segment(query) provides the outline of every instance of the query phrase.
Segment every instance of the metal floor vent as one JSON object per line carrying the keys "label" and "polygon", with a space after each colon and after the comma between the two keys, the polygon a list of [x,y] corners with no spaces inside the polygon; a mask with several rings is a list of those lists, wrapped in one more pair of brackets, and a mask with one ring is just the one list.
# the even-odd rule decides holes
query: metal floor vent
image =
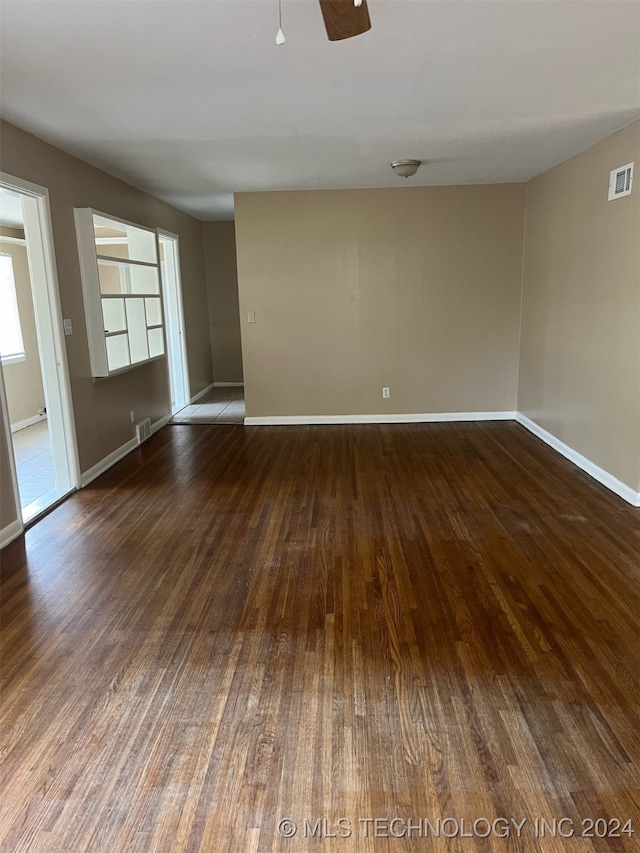
{"label": "metal floor vent", "polygon": [[610,176],[608,200],[613,200],[631,194],[634,162],[610,171]]}
{"label": "metal floor vent", "polygon": [[151,419],[148,417],[136,423],[136,435],[139,445],[151,437]]}

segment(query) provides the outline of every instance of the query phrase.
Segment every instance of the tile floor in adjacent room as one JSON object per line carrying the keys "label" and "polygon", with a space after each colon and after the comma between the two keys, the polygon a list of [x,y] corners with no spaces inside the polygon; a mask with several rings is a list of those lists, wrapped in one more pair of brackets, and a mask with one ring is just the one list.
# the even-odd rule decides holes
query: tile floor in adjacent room
{"label": "tile floor in adjacent room", "polygon": [[55,479],[48,426],[46,418],[37,423],[13,433],[12,438],[23,518],[27,520],[42,511],[59,496],[55,486]]}
{"label": "tile floor in adjacent room", "polygon": [[172,419],[171,423],[176,424],[243,424],[245,415],[244,390],[243,386],[233,386],[229,387],[214,387],[195,403],[186,407],[175,414]]}

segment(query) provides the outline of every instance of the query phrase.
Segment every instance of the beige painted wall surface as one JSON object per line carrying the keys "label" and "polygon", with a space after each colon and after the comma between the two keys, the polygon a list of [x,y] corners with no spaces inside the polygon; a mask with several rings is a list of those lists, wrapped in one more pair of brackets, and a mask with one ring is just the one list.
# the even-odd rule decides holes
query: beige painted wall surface
{"label": "beige painted wall surface", "polygon": [[3,366],[7,403],[11,422],[15,423],[36,416],[39,409],[45,405],[34,311],[26,248],[17,244],[3,242],[0,236],[0,254],[11,254],[21,328],[26,357],[24,361]]}
{"label": "beige painted wall surface", "polygon": [[209,317],[214,377],[215,381],[241,382],[243,377],[236,255],[235,223],[231,221],[203,222],[209,309]]}
{"label": "beige painted wall surface", "polygon": [[[524,185],[505,185],[238,194],[235,199],[238,270],[247,416],[327,415],[397,413],[448,413],[515,410],[516,396],[524,198]],[[391,398],[382,400],[382,386],[390,386]],[[255,324],[245,323],[248,311],[255,312]]]}
{"label": "beige painted wall surface", "polygon": [[522,335],[518,409],[545,429],[634,490],[640,489],[640,192],[637,173],[633,194],[608,203],[609,171],[633,161],[640,169],[640,123],[636,123],[527,184]]}
{"label": "beige painted wall surface", "polygon": [[111,378],[95,381],[91,378],[73,208],[91,207],[145,226],[162,228],[179,235],[184,309],[192,395],[213,381],[207,309],[207,299],[201,222],[4,122],[0,125],[2,149],[2,168],[4,172],[49,188],[60,294],[63,316],[72,320],[74,335],[65,338],[71,381],[81,468],[84,472],[133,437],[134,431],[129,419],[129,410],[134,409],[137,419],[149,415],[154,421],[170,413],[167,365],[165,360],[156,361]]}

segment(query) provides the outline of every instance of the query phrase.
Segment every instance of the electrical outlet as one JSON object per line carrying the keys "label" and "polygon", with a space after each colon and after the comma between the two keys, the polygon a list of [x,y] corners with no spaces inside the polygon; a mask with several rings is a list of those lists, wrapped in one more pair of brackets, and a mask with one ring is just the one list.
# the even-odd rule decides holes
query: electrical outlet
{"label": "electrical outlet", "polygon": [[250,311],[252,312],[248,312],[248,323],[255,323],[255,312],[254,312]]}
{"label": "electrical outlet", "polygon": [[135,421],[135,415],[134,410],[130,410],[130,422],[133,424]]}
{"label": "electrical outlet", "polygon": [[383,387],[382,390],[382,395],[383,399],[387,399],[390,398],[390,388],[388,387]]}

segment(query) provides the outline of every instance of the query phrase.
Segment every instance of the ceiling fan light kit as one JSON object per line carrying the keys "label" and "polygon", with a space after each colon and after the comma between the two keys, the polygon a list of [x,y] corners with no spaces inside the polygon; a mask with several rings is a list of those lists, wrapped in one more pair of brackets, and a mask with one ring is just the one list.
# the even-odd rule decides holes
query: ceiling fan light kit
{"label": "ceiling fan light kit", "polygon": [[409,159],[399,159],[391,162],[390,164],[396,175],[403,178],[407,178],[415,175],[418,169],[421,164],[421,160]]}

